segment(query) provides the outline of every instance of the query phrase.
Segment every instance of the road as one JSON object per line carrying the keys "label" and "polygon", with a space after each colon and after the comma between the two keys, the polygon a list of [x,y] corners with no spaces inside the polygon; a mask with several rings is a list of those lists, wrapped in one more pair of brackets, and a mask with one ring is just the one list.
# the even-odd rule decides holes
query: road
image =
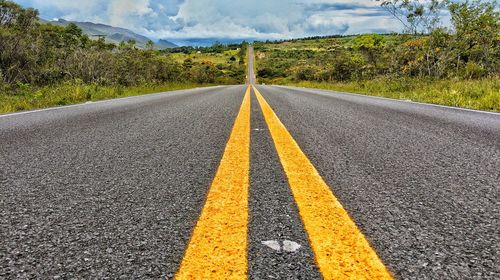
{"label": "road", "polygon": [[240,278],[261,279],[339,279],[345,278],[414,279],[499,279],[500,115],[343,93],[290,87],[239,85],[183,90],[24,113],[0,116],[0,279],[132,278],[137,279]]}
{"label": "road", "polygon": [[255,66],[254,63],[255,63],[255,59],[253,46],[250,45],[248,49],[247,66],[248,67],[247,74],[247,84],[255,84],[256,82]]}

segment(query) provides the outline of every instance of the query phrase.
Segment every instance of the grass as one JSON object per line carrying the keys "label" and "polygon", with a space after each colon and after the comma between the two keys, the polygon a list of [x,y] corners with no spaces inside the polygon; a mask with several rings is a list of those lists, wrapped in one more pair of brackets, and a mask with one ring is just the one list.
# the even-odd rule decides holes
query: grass
{"label": "grass", "polygon": [[410,100],[415,102],[419,102],[466,108],[480,110],[500,112],[500,78],[495,77],[479,80],[443,80],[431,81],[423,79],[405,78],[407,79],[394,79],[382,78],[360,82],[349,82],[343,83],[339,82],[329,83],[305,82],[280,82],[283,84],[293,86],[322,89],[349,92],[373,96],[377,96],[397,99]]}
{"label": "grass", "polygon": [[[295,81],[294,74],[297,70],[303,68],[309,64],[316,67],[318,71],[322,69],[332,69],[331,62],[322,59],[329,59],[328,53],[331,49],[344,48],[351,58],[361,54],[353,50],[355,35],[350,37],[334,38],[301,39],[276,43],[256,43],[256,61],[260,69],[272,70],[275,72],[269,75],[275,78],[261,78],[260,82],[268,83],[349,92],[367,95],[384,97],[396,99],[410,100],[416,102],[428,103],[481,110],[500,112],[500,77],[485,78],[480,80],[455,79],[433,80],[429,78],[393,78],[386,76],[380,76],[371,80],[346,82],[328,82],[323,83],[311,81]],[[399,35],[384,35],[387,44],[398,43]]]}
{"label": "grass", "polygon": [[225,65],[230,63],[231,56],[237,57],[238,50],[229,50],[222,53],[197,53],[191,54],[177,53],[171,54],[172,59],[179,63],[183,63],[186,59],[190,58],[194,62],[199,62],[199,63],[207,61],[211,62],[215,65],[219,64],[223,64]]}
{"label": "grass", "polygon": [[[334,46],[340,47],[341,46],[348,48],[353,46],[353,42],[356,36],[346,36],[348,37],[334,38],[300,39],[296,39],[292,41],[287,41],[276,43],[257,43],[258,45],[263,47],[265,50],[270,51],[283,50],[281,51],[300,50],[307,50],[317,52],[322,52],[327,51]],[[394,41],[397,37],[397,35],[383,35],[387,43]]]}
{"label": "grass", "polygon": [[0,114],[58,106],[82,103],[90,101],[95,101],[123,97],[133,96],[159,92],[193,88],[203,86],[210,86],[191,83],[175,83],[160,85],[149,85],[130,87],[89,85],[76,83],[66,83],[56,86],[51,86],[39,88],[32,88],[27,85],[21,86],[21,88],[15,92],[0,89]]}

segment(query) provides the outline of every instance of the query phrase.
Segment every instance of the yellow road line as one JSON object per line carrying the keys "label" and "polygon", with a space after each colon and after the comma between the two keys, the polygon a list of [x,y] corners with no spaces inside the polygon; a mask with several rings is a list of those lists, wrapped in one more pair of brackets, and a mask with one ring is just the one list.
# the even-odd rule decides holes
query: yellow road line
{"label": "yellow road line", "polygon": [[288,178],[289,184],[296,202],[319,267],[324,279],[392,279],[392,276],[353,221],[314,167],[257,89],[253,87],[269,128],[283,167]]}
{"label": "yellow road line", "polygon": [[246,93],[222,159],[209,191],[206,202],[196,226],[175,279],[247,279],[247,243],[248,209],[249,172],[250,162],[250,85]]}

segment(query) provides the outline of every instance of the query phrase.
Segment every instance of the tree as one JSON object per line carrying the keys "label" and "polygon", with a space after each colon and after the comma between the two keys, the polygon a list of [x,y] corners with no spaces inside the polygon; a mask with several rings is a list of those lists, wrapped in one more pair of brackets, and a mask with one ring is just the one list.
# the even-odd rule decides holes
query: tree
{"label": "tree", "polygon": [[213,52],[218,53],[222,53],[224,50],[224,45],[218,41],[214,42],[214,43],[211,48]]}
{"label": "tree", "polygon": [[191,69],[191,74],[195,82],[200,83],[214,83],[216,79],[217,73],[220,71],[210,62],[204,62],[200,64],[195,66]]}
{"label": "tree", "polygon": [[439,22],[440,13],[447,1],[443,0],[375,0],[381,2],[381,6],[387,10],[390,14],[403,24],[407,32],[414,34],[425,33],[433,30]]}
{"label": "tree", "polygon": [[155,45],[153,41],[149,40],[146,44],[146,50],[150,50],[148,51],[154,50]]}
{"label": "tree", "polygon": [[83,34],[82,30],[76,25],[73,23],[68,24],[64,29],[63,37],[63,41],[65,45],[67,48],[71,48],[84,47],[84,46],[88,41],[88,36],[84,35]]}
{"label": "tree", "polygon": [[38,12],[33,9],[25,9],[18,5],[10,1],[2,1],[0,3],[0,70],[4,82],[13,85],[19,82],[27,83],[33,79],[33,75],[38,69],[37,58],[36,54],[37,48],[37,35],[35,30],[38,25]]}
{"label": "tree", "polygon": [[494,73],[498,73],[498,68],[500,57],[499,45],[500,27],[500,18],[498,10],[498,1],[480,1],[482,0],[471,1],[467,1],[461,2],[454,2],[449,5],[450,14],[455,34],[454,46],[456,52],[457,68],[462,61],[466,65],[469,78],[476,76],[481,76],[485,74],[484,69],[492,69]]}
{"label": "tree", "polygon": [[378,34],[367,34],[356,37],[354,41],[354,47],[358,50],[365,54],[369,62],[370,63],[377,67],[377,62],[379,54],[382,52],[385,45],[385,40],[383,36]]}
{"label": "tree", "polygon": [[126,43],[128,47],[132,49],[133,47],[134,49],[137,43],[136,40],[132,39],[128,39]]}
{"label": "tree", "polygon": [[14,27],[20,30],[29,28],[36,24],[38,20],[38,11],[34,9],[24,9],[19,5],[13,2],[4,0],[0,0],[0,26],[7,27]]}

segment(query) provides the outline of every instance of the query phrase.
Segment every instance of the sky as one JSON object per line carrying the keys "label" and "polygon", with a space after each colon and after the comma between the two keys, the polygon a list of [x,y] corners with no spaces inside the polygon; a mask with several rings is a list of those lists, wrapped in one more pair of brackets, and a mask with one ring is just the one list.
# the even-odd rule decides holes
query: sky
{"label": "sky", "polygon": [[201,0],[40,0],[15,0],[21,5],[38,9],[42,18],[50,20],[61,18],[74,21],[88,21],[126,28],[154,39],[165,39],[175,41],[205,38],[263,40],[287,39],[323,35],[373,33],[382,33],[402,30],[401,25],[390,17],[380,6],[380,2],[373,0]]}

